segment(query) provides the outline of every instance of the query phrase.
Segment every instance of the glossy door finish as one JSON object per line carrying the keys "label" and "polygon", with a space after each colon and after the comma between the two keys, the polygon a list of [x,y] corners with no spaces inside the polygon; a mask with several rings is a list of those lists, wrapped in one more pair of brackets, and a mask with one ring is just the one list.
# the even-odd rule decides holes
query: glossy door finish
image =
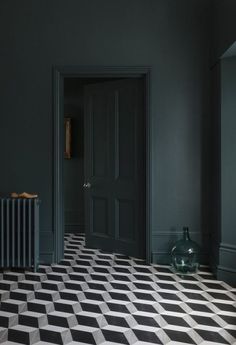
{"label": "glossy door finish", "polygon": [[106,82],[85,86],[85,185],[89,184],[89,188],[85,187],[86,231],[86,246],[97,247],[107,251],[122,253],[137,257],[144,257],[145,253],[145,147],[144,96],[142,79],[135,78]]}

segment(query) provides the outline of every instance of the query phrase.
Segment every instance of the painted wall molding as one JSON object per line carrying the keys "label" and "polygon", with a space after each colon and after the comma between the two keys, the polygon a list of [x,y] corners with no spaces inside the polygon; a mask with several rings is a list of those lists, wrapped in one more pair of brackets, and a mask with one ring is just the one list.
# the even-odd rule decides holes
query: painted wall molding
{"label": "painted wall molding", "polygon": [[219,280],[223,280],[229,282],[227,283],[235,285],[236,283],[236,271],[235,267],[236,257],[236,246],[228,243],[225,243],[221,242],[219,248],[219,263],[217,266],[217,277]]}
{"label": "painted wall molding", "polygon": [[221,242],[220,245],[220,250],[225,251],[231,251],[236,252],[236,245],[228,244],[230,243],[225,243]]}
{"label": "painted wall molding", "polygon": [[[163,236],[176,235],[180,235],[180,237],[183,233],[183,231],[181,230],[171,230],[173,231],[168,230],[164,231],[166,230],[158,231],[160,230],[155,230],[153,231],[152,232],[152,236]],[[191,236],[191,234],[198,234],[200,233],[201,235],[201,233],[200,229],[199,231],[189,231]],[[208,234],[207,232],[206,234]]]}
{"label": "painted wall molding", "polygon": [[234,286],[236,285],[236,270],[231,268],[225,267],[221,265],[220,264],[217,268],[217,279],[223,281],[224,281]]}
{"label": "painted wall molding", "polygon": [[[170,251],[158,251],[156,252],[152,252],[152,261],[150,261],[154,264],[161,264],[168,265],[172,262],[171,261]],[[200,263],[205,265],[206,264],[208,263],[209,259],[209,253],[207,252],[202,252],[200,256]]]}
{"label": "painted wall molding", "polygon": [[[154,230],[152,233],[152,262],[158,264],[170,264],[171,258],[170,256],[171,250],[176,241],[180,240],[182,237],[182,230],[177,230],[173,229],[173,230],[168,229],[164,230]],[[200,244],[201,248],[200,256],[200,260],[201,264],[209,264],[209,253],[208,248],[204,247],[204,243],[201,244],[203,236],[208,240],[210,236],[209,232],[202,234],[201,231],[195,231],[190,231],[190,236],[192,240]],[[205,242],[208,243],[208,241]]]}
{"label": "painted wall molding", "polygon": [[79,233],[84,233],[85,231],[85,224],[79,223],[65,223],[65,232],[70,233],[68,232]]}
{"label": "painted wall molding", "polygon": [[54,262],[55,262],[54,259],[54,252],[52,251],[42,251],[40,254],[40,258],[39,263],[42,264],[50,264]]}
{"label": "painted wall molding", "polygon": [[218,270],[220,270],[233,273],[236,274],[236,269],[232,268],[230,268],[219,265],[218,268]]}
{"label": "painted wall molding", "polygon": [[145,94],[146,130],[146,212],[146,258],[149,263],[151,260],[151,221],[152,199],[151,195],[152,187],[151,171],[152,141],[150,103],[151,98],[150,91],[150,84],[151,66],[87,66],[83,65],[77,66],[75,65],[71,66],[57,65],[53,67],[53,93],[54,97],[53,108],[53,148],[52,152],[53,162],[53,214],[54,240],[53,239],[54,246],[55,260],[60,261],[64,255],[64,245],[63,241],[64,235],[64,194],[63,171],[64,161],[63,152],[63,125],[64,115],[63,92],[64,77],[87,77],[91,78],[118,77],[131,77],[143,76],[145,81]]}

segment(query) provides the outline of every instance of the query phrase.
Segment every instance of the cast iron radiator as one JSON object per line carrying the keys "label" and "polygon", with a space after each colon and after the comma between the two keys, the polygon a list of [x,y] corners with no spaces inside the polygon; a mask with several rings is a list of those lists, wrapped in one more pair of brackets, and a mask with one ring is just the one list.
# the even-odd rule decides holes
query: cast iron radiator
{"label": "cast iron radiator", "polygon": [[1,198],[0,201],[0,268],[32,268],[37,269],[39,257],[39,199],[19,199]]}

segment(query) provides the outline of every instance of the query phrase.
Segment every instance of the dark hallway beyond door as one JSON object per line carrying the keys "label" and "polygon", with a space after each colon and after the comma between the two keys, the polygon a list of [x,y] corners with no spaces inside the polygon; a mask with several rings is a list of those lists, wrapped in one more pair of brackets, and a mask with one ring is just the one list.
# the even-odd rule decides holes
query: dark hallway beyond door
{"label": "dark hallway beyond door", "polygon": [[64,228],[65,233],[80,233],[85,231],[84,226],[84,193],[83,189],[84,177],[84,107],[83,86],[86,81],[76,78],[65,78],[64,85],[64,117],[71,118],[71,159],[64,159],[64,167],[63,171],[64,177]]}

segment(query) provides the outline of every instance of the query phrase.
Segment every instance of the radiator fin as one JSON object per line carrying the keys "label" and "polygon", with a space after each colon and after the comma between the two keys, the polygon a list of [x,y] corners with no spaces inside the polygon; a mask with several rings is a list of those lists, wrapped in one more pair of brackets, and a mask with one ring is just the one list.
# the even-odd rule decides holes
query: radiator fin
{"label": "radiator fin", "polygon": [[38,248],[39,244],[39,199],[18,199],[0,198],[0,251],[1,249],[0,258],[0,268],[7,268],[15,267],[20,268],[30,268],[34,266],[35,270],[38,264],[38,256],[39,252]]}

